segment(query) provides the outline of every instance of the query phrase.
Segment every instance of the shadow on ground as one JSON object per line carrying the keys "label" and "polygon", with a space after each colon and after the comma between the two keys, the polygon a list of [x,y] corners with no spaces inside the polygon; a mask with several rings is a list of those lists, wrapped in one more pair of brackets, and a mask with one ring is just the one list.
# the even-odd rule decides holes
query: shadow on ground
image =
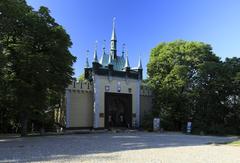
{"label": "shadow on ground", "polygon": [[54,136],[38,137],[15,138],[11,139],[0,139],[0,162],[26,162],[59,160],[60,159],[67,159],[77,157],[83,157],[94,154],[107,153],[111,153],[115,152],[132,150],[149,149],[159,148],[174,147],[193,146],[197,146],[209,144],[219,144],[236,140],[238,137],[225,137],[203,136],[198,136],[178,134],[163,134],[157,133],[138,132],[134,133],[103,133],[95,134],[73,135]]}

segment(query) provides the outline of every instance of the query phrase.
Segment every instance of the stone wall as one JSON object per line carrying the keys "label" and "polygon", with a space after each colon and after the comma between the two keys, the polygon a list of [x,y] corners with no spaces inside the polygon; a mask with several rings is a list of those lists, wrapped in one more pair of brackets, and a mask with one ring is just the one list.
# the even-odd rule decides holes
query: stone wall
{"label": "stone wall", "polygon": [[82,81],[78,82],[73,82],[66,90],[66,127],[69,128],[91,128],[93,125],[93,88],[91,83],[86,81]]}
{"label": "stone wall", "polygon": [[140,115],[141,125],[142,123],[144,118],[146,114],[147,114],[152,111],[152,104],[153,94],[151,89],[147,86],[143,84],[141,86],[140,100],[140,102],[141,100],[140,105],[141,114],[140,112],[141,117]]}
{"label": "stone wall", "polygon": [[[109,80],[102,76],[98,76],[97,83],[92,83],[85,81],[75,82],[74,80],[72,83],[66,90],[66,95],[64,101],[65,102],[64,109],[61,113],[65,113],[65,123],[67,128],[94,128],[94,124],[98,128],[104,128],[104,116],[99,116],[104,114],[104,92],[129,93],[133,95],[132,108],[133,115],[136,116],[137,112],[137,108],[140,106],[139,113],[138,113],[140,124],[144,116],[147,112],[151,111],[152,105],[152,97],[153,97],[151,89],[145,85],[142,84],[139,88],[138,85],[138,81],[133,79],[129,79],[127,80],[123,78],[112,78]],[[94,116],[98,116],[98,124],[95,124],[94,120]],[[94,84],[97,90],[94,98]],[[98,110],[93,109],[95,105],[98,105]],[[96,97],[98,102],[94,104],[94,100]],[[118,92],[119,85],[121,88],[120,92]],[[108,86],[110,90],[106,90],[106,86]],[[57,113],[57,118],[59,115]],[[138,98],[136,97],[138,94]]]}
{"label": "stone wall", "polygon": [[[94,78],[94,92],[95,96],[94,111],[94,128],[104,128],[104,116],[100,116],[100,115],[104,115],[105,111],[104,101],[104,96],[105,92],[122,93],[132,94],[132,118],[133,124],[135,124],[138,128],[140,117],[140,80],[133,79],[129,79],[117,77],[113,77],[109,78],[105,76],[95,75]],[[106,90],[106,87],[110,88],[108,89],[110,90]],[[120,87],[120,91],[118,90]]]}

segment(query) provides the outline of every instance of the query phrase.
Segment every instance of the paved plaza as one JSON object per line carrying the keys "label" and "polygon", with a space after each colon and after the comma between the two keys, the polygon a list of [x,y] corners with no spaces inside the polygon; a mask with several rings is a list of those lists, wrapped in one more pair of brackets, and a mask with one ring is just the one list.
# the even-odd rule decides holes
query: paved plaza
{"label": "paved plaza", "polygon": [[55,136],[32,137],[20,138],[0,139],[0,162],[100,162],[104,163],[111,162],[117,162],[121,163],[126,162],[130,163],[133,162],[140,163],[138,162],[175,163],[240,163],[240,147],[220,144],[224,142],[236,140],[236,137],[224,137],[202,136],[195,136],[176,133],[154,133],[144,132],[122,133],[114,133],[108,132],[106,133],[82,134]]}

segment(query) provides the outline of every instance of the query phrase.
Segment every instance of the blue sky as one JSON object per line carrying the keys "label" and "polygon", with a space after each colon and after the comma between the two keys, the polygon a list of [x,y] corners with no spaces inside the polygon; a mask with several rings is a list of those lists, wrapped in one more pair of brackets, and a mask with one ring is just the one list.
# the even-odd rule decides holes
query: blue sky
{"label": "blue sky", "polygon": [[106,47],[109,52],[112,26],[112,18],[116,16],[116,29],[118,41],[118,52],[120,55],[122,43],[125,43],[129,53],[130,66],[135,67],[138,61],[139,55],[141,55],[144,71],[144,77],[146,77],[146,65],[149,59],[151,49],[161,42],[166,42],[181,39],[192,41],[198,41],[205,42],[212,45],[214,52],[223,59],[227,57],[240,57],[240,0],[27,0],[28,4],[37,9],[42,5],[47,7],[51,10],[51,14],[56,20],[60,24],[64,27],[70,36],[73,43],[71,51],[77,57],[77,61],[74,65],[75,72],[75,76],[79,76],[82,73],[86,58],[86,50],[90,50],[89,60],[92,61],[94,46],[95,48],[95,41],[98,40],[98,58],[101,55],[103,40],[106,40]]}

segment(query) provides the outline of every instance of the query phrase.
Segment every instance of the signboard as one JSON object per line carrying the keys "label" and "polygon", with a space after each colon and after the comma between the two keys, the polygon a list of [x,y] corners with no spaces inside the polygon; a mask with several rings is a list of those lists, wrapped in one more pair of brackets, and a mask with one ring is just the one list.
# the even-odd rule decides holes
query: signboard
{"label": "signboard", "polygon": [[160,129],[160,118],[154,118],[153,121],[153,131],[159,131]]}
{"label": "signboard", "polygon": [[187,125],[187,133],[191,133],[192,127],[192,122],[188,122]]}

